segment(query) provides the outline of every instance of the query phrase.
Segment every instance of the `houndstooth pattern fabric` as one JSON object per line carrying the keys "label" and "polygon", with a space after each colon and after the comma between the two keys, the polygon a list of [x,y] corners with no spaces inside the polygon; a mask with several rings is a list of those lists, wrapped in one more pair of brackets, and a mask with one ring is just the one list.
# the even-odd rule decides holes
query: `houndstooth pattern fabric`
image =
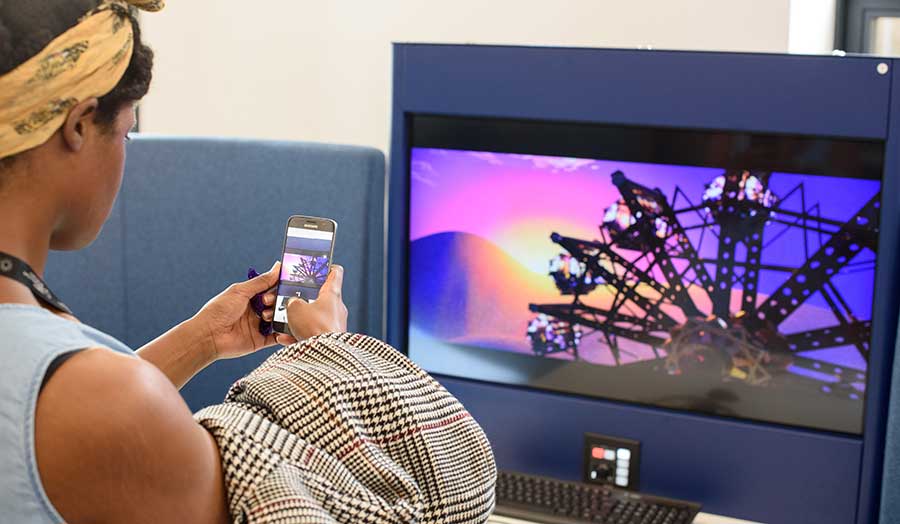
{"label": "houndstooth pattern fabric", "polygon": [[230,389],[224,403],[200,411],[194,416],[217,440],[222,458],[230,512],[235,523],[484,523],[493,509],[496,469],[490,445],[481,429],[462,405],[430,376],[389,345],[359,334],[328,334],[280,350]]}

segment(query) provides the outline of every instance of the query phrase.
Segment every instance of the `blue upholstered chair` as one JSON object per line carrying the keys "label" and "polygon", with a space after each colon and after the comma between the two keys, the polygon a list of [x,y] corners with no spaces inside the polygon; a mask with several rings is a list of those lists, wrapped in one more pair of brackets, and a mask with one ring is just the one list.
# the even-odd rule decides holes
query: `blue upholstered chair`
{"label": "blue upholstered chair", "polygon": [[[280,256],[286,219],[293,214],[331,217],[339,223],[334,259],[345,267],[344,298],[350,312],[349,329],[381,337],[383,315],[385,170],[383,153],[369,148],[305,143],[240,140],[138,137],[129,144],[125,179],[116,206],[99,239],[91,247],[77,253],[53,253],[47,269],[47,281],[82,320],[114,335],[136,349],[197,311],[209,299],[231,283],[244,279],[249,265],[266,271]],[[193,379],[182,392],[192,410],[221,401],[229,384],[259,364],[272,350],[268,350],[238,360],[218,362]]]}

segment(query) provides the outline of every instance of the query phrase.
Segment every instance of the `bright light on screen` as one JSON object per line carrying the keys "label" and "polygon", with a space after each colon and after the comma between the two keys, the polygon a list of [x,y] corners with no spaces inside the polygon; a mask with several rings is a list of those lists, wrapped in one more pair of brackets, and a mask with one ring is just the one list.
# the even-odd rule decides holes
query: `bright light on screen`
{"label": "bright light on screen", "polygon": [[570,365],[578,369],[575,391],[601,397],[727,416],[854,432],[861,422],[871,324],[880,181],[749,169],[730,169],[415,147],[411,151],[410,178],[409,354],[432,371],[520,385],[538,382]]}

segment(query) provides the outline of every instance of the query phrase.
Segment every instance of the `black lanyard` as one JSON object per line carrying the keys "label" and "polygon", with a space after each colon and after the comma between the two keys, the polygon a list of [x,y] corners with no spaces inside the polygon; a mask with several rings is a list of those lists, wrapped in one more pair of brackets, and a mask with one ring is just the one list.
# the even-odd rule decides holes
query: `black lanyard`
{"label": "black lanyard", "polygon": [[47,286],[44,282],[32,269],[27,263],[11,255],[0,252],[0,276],[9,278],[17,281],[28,287],[37,299],[60,311],[71,315],[72,311],[60,300],[56,296]]}

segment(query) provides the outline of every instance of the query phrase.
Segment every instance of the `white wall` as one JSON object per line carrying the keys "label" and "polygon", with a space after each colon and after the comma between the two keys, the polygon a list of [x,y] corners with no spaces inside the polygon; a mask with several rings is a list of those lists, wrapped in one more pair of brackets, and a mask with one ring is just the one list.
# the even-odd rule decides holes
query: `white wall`
{"label": "white wall", "polygon": [[836,4],[836,0],[790,0],[789,41],[788,52],[802,54],[830,54],[834,49],[834,41]]}
{"label": "white wall", "polygon": [[786,52],[789,44],[790,0],[388,0],[268,0],[257,2],[230,0],[171,0],[163,13],[143,15],[144,35],[157,52],[155,83],[141,110],[142,130],[158,133],[258,137],[364,144],[387,150],[390,136],[391,41],[458,43],[498,43],[545,45],[634,47],[651,44],[654,48]]}

